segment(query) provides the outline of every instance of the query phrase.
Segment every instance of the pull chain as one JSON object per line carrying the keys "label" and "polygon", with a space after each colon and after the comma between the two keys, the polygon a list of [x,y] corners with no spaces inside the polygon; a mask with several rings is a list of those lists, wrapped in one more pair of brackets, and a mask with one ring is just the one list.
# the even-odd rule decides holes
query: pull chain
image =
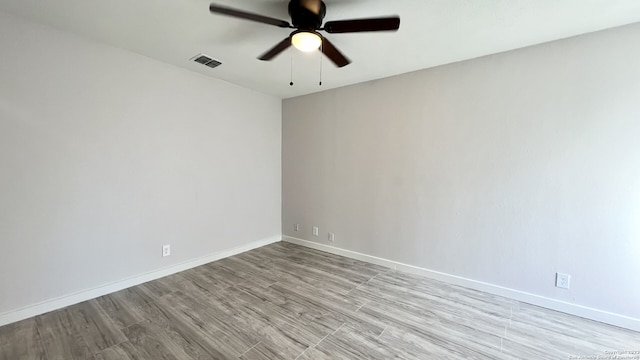
{"label": "pull chain", "polygon": [[290,86],[292,86],[294,85],[292,77],[293,77],[293,52],[292,50],[288,51],[290,52]]}
{"label": "pull chain", "polygon": [[322,86],[322,70],[323,56],[323,52],[324,40],[323,38],[321,43],[320,60],[320,73],[319,86]]}

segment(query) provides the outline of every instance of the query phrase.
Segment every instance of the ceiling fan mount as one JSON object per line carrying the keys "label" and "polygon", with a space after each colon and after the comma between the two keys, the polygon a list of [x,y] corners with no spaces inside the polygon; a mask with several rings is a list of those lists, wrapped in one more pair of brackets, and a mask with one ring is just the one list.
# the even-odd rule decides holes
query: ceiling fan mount
{"label": "ceiling fan mount", "polygon": [[315,30],[319,29],[326,14],[326,6],[323,1],[295,0],[290,0],[288,6],[288,10],[293,27],[300,29]]}
{"label": "ceiling fan mount", "polygon": [[213,4],[210,5],[210,11],[215,14],[220,14],[280,27],[295,29],[290,35],[258,58],[266,61],[271,60],[290,46],[293,45],[302,51],[311,51],[319,48],[336,66],[341,67],[348,65],[350,61],[325,37],[317,31],[324,31],[328,33],[341,33],[383,31],[393,31],[398,30],[401,19],[397,16],[378,18],[373,18],[333,21],[326,22],[322,28],[322,23],[326,14],[326,4],[321,0],[290,0],[288,4],[288,11],[291,18],[291,24],[287,21]]}

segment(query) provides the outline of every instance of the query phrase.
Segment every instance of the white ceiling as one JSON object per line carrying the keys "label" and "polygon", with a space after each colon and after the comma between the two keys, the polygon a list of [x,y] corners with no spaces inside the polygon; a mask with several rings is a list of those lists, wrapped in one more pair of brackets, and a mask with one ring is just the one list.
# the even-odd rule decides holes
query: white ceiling
{"label": "white ceiling", "polygon": [[[208,10],[209,0],[58,0],[54,1],[32,0],[0,0],[0,10],[129,50],[171,64],[275,96],[286,98],[436,66],[640,21],[640,0],[328,0],[325,21],[392,15],[401,16],[400,30],[396,32],[333,34],[326,35],[353,63],[343,68],[337,68],[326,58],[322,59],[322,86],[318,85],[321,60],[318,52],[303,54],[291,47],[269,63],[255,59],[288,35],[291,30],[212,14]],[[287,20],[287,0],[214,0],[217,4]],[[218,68],[212,69],[190,61],[190,57],[202,52],[222,62]],[[291,73],[295,84],[289,87]]]}

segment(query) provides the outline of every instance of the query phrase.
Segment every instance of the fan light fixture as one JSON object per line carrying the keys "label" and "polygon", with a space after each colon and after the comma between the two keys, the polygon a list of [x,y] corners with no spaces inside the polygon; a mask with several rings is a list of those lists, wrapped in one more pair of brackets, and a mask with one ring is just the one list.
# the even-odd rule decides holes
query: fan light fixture
{"label": "fan light fixture", "polygon": [[303,52],[310,52],[315,50],[319,48],[322,42],[320,35],[315,32],[309,31],[300,31],[294,33],[291,38],[291,42],[294,47]]}
{"label": "fan light fixture", "polygon": [[[326,14],[326,6],[323,0],[288,0],[288,12],[291,18],[291,22],[254,13],[222,6],[213,3],[208,7],[211,13],[233,17],[287,29],[296,29],[287,36],[263,54],[258,57],[259,60],[270,61],[287,49],[292,46],[303,52],[310,52],[320,49],[321,55],[327,56],[337,67],[343,67],[352,62],[347,58],[325,37],[318,32],[324,31],[330,34],[337,33],[375,32],[382,31],[395,31],[399,29],[400,21],[399,16],[393,16],[378,18],[363,18],[333,21],[325,22],[323,27],[323,20]],[[278,0],[279,3],[285,0]]]}

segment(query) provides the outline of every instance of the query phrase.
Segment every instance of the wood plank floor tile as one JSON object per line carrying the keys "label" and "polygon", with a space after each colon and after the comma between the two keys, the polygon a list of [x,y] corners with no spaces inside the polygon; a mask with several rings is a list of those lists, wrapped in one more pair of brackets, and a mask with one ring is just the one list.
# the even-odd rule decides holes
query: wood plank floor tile
{"label": "wood plank floor tile", "polygon": [[304,258],[317,259],[321,261],[335,264],[341,267],[357,269],[367,276],[371,277],[378,273],[383,273],[389,270],[387,267],[369,263],[354,259],[348,258],[314,249],[302,247],[288,243],[288,251],[298,255],[301,254]]}
{"label": "wood plank floor tile", "polygon": [[246,326],[235,318],[227,316],[220,316],[214,311],[210,312],[205,303],[200,302],[195,298],[186,295],[181,293],[176,293],[166,296],[161,300],[161,304],[171,307],[188,317],[188,323],[199,331],[201,335],[206,337],[212,347],[229,355],[239,356],[248,349],[254,346],[259,342],[256,335],[254,335],[255,329]]}
{"label": "wood plank floor tile", "polygon": [[331,304],[339,309],[356,311],[355,310],[362,306],[365,301],[345,294],[327,289],[322,291],[320,291],[307,283],[298,280],[286,279],[273,284],[272,287],[278,287],[287,289],[293,292],[314,298],[325,303]]}
{"label": "wood plank floor tile", "polygon": [[640,334],[637,332],[570,315],[529,304],[521,303],[518,310],[514,310],[511,326],[516,328],[521,327],[529,327],[534,328],[533,333],[537,336],[555,336],[555,334],[565,334],[573,338],[586,340],[603,349],[613,349],[617,350],[633,348],[640,349]]}
{"label": "wood plank floor tile", "polygon": [[280,328],[268,326],[261,329],[260,334],[263,338],[260,343],[241,356],[242,359],[294,359],[311,345],[303,341],[292,332],[284,328]]}
{"label": "wood plank floor tile", "polygon": [[127,301],[127,298],[122,297],[107,295],[95,299],[96,302],[109,318],[121,329],[129,326],[140,321],[144,320],[144,316],[137,306],[133,302]]}
{"label": "wood plank floor tile", "polygon": [[415,290],[401,290],[394,286],[393,288],[372,286],[369,283],[349,293],[355,297],[368,299],[376,307],[383,310],[387,307],[390,311],[401,310],[417,318],[436,320],[441,323],[471,323],[475,327],[485,332],[499,336],[504,335],[505,328],[509,323],[509,318],[492,313],[480,311],[475,307],[449,300],[424,294],[419,296]]}
{"label": "wood plank floor tile", "polygon": [[138,354],[146,354],[150,359],[165,360],[189,360],[193,359],[179,345],[175,344],[169,336],[159,327],[149,321],[145,321],[131,325],[123,330],[130,343],[135,347]]}
{"label": "wood plank floor tile", "polygon": [[293,360],[362,359],[566,359],[571,355],[596,356],[612,350],[640,350],[640,333],[615,327],[526,304],[513,300],[287,243],[281,242],[250,251],[0,328],[0,360],[32,359],[53,360],[92,359],[96,360],[229,359],[289,359]]}
{"label": "wood plank floor tile", "polygon": [[369,334],[365,334],[347,325],[346,324],[314,347],[320,352],[332,358],[363,359],[392,359],[396,358],[396,354],[388,347],[379,341],[377,337]]}
{"label": "wood plank floor tile", "polygon": [[208,280],[200,278],[190,270],[171,275],[157,280],[156,281],[161,282],[163,285],[173,289],[173,292],[181,291],[185,293],[196,293],[202,296],[209,296],[216,293],[224,292],[228,285],[223,283],[218,282],[214,283]]}
{"label": "wood plank floor tile", "polygon": [[152,298],[156,298],[161,297],[166,294],[170,293],[174,290],[167,286],[162,282],[157,280],[153,280],[142,284],[137,287],[144,293]]}
{"label": "wood plank floor tile", "polygon": [[386,290],[385,292],[396,296],[401,295],[410,294],[414,297],[427,299],[442,303],[445,305],[456,304],[465,305],[459,307],[467,309],[466,310],[502,318],[511,316],[512,311],[510,310],[519,306],[517,301],[482,292],[413,275],[390,271],[380,275],[365,285],[380,291]]}
{"label": "wood plank floor tile", "polygon": [[145,288],[140,285],[138,285],[109,294],[108,296],[117,298],[119,302],[127,303],[133,306],[139,307],[149,303],[152,303],[158,298],[152,294]]}
{"label": "wood plank floor tile", "polygon": [[[169,339],[171,344],[174,344],[174,349],[180,349],[181,353],[187,354],[188,358],[199,359],[224,359],[234,357],[235,353],[229,349],[220,347],[216,348],[216,344],[203,332],[204,328],[199,326],[194,320],[194,316],[192,313],[183,311],[169,306],[161,301],[157,301],[159,302],[146,304],[142,310],[148,315],[148,319],[144,323],[162,333],[164,337]],[[131,342],[136,343],[130,338]]]}
{"label": "wood plank floor tile", "polygon": [[295,347],[290,349],[284,348],[280,345],[274,345],[267,342],[261,342],[254,347],[250,349],[238,359],[245,360],[261,360],[284,359],[288,359],[292,360],[297,359],[301,351],[301,347]]}
{"label": "wood plank floor tile", "polygon": [[0,360],[42,360],[46,359],[45,350],[40,337],[34,317],[8,325],[0,328]]}
{"label": "wood plank floor tile", "polygon": [[94,354],[126,340],[124,335],[115,323],[111,321],[107,315],[99,306],[96,300],[92,300],[81,303],[36,317],[35,322],[38,328],[48,359],[91,359]]}
{"label": "wood plank floor tile", "polygon": [[100,352],[94,355],[94,360],[152,360],[151,356],[143,350],[142,346],[138,347],[134,346],[131,342],[125,340],[125,342],[115,345]]}
{"label": "wood plank floor tile", "polygon": [[193,282],[199,279],[207,282],[211,288],[224,289],[244,281],[245,279],[233,271],[222,266],[217,265],[217,262],[196,268],[191,271],[184,272],[184,276]]}
{"label": "wood plank floor tile", "polygon": [[[260,321],[266,326],[258,329],[260,335],[269,339],[274,336],[278,338],[283,336],[298,344],[301,344],[305,348],[316,343],[329,331],[317,326],[312,326],[306,321],[298,315],[279,311],[268,303],[264,303],[249,294],[234,288],[229,289],[232,299],[236,301],[242,310],[245,317],[250,317]],[[277,345],[277,341],[272,341]]]}
{"label": "wood plank floor tile", "polygon": [[73,323],[69,308],[58,310],[37,316],[35,319],[45,350],[48,360],[62,360],[89,359],[93,357],[93,354],[85,343],[82,335],[77,332]]}
{"label": "wood plank floor tile", "polygon": [[352,358],[349,358],[345,355],[333,353],[326,349],[324,349],[325,352],[319,350],[315,347],[310,347],[297,357],[295,360],[352,360]]}
{"label": "wood plank floor tile", "polygon": [[455,354],[461,358],[500,358],[501,353],[500,349],[501,337],[496,335],[479,331],[471,325],[465,324],[442,324],[438,318],[424,318],[403,309],[396,309],[386,306],[381,306],[376,303],[369,303],[359,311],[381,319],[398,328],[403,329],[420,336],[440,347],[447,349],[450,353]]}
{"label": "wood plank floor tile", "polygon": [[344,308],[340,307],[340,303],[333,303],[314,295],[316,293],[299,293],[292,289],[277,284],[271,287],[271,288],[287,297],[287,302],[280,306],[290,311],[298,313],[310,320],[323,321],[331,324],[330,327],[335,329],[338,324],[346,323],[355,328],[359,329],[363,332],[379,335],[387,324],[377,318],[373,317],[365,313],[360,313],[349,308]]}
{"label": "wood plank floor tile", "polygon": [[404,359],[420,360],[425,359],[439,359],[456,358],[460,356],[453,352],[444,347],[439,346],[418,333],[403,329],[393,326],[389,326],[378,339],[380,343],[392,350],[395,356]]}
{"label": "wood plank floor tile", "polygon": [[90,353],[96,353],[107,348],[127,340],[119,328],[107,315],[101,308],[96,300],[92,300],[80,303],[67,308],[67,311],[70,313],[73,324],[74,331],[83,338],[83,342],[89,349]]}

